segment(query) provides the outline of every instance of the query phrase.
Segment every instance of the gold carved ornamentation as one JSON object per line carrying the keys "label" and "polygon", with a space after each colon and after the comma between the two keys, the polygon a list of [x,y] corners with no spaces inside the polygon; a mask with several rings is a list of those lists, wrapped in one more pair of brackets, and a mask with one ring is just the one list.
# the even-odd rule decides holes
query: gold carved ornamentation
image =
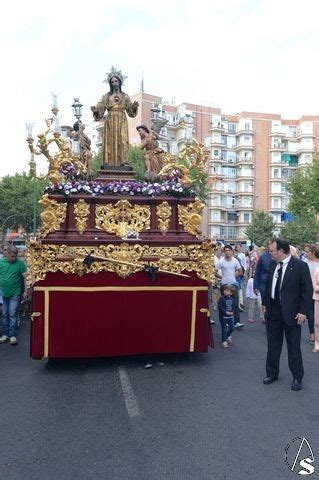
{"label": "gold carved ornamentation", "polygon": [[199,237],[200,233],[201,215],[204,204],[198,199],[194,200],[196,201],[190,203],[186,206],[178,205],[178,217],[179,223],[183,226],[185,231],[195,236]]}
{"label": "gold carved ornamentation", "polygon": [[209,155],[209,151],[202,145],[194,139],[189,142],[187,141],[185,146],[184,146],[176,157],[170,154],[163,155],[163,167],[159,174],[163,177],[169,176],[173,173],[179,172],[180,179],[181,183],[188,185],[193,185],[199,182],[206,181],[207,167],[207,163]]}
{"label": "gold carved ornamentation", "polygon": [[66,217],[67,208],[67,204],[58,202],[49,198],[46,193],[39,202],[43,211],[40,215],[42,223],[41,232],[41,236],[45,236],[49,233],[58,230]]}
{"label": "gold carved ornamentation", "polygon": [[68,169],[72,169],[74,175],[85,174],[87,170],[86,166],[80,161],[79,157],[72,152],[72,147],[69,141],[63,138],[59,130],[57,113],[59,112],[57,108],[52,108],[53,117],[46,120],[47,129],[42,133],[38,134],[38,139],[35,147],[31,132],[28,136],[27,141],[31,153],[30,170],[31,175],[35,175],[36,171],[36,164],[34,160],[34,155],[42,155],[46,157],[48,161],[48,170],[47,177],[51,183],[55,184],[66,180],[66,175],[62,171],[67,172]]}
{"label": "gold carved ornamentation", "polygon": [[76,222],[76,227],[80,235],[83,235],[87,225],[88,216],[90,211],[90,206],[82,199],[80,199],[74,206],[74,211]]}
{"label": "gold carved ornamentation", "polygon": [[150,229],[150,207],[147,206],[133,205],[127,200],[119,200],[116,204],[98,205],[96,207],[95,213],[96,217],[95,220],[96,228],[101,229],[111,234],[113,233],[121,238],[126,237],[129,231],[140,232],[144,230]]}
{"label": "gold carved ornamentation", "polygon": [[[77,246],[71,247],[64,245],[49,244],[38,246],[30,244],[27,251],[26,258],[29,269],[29,281],[31,285],[38,281],[43,280],[48,272],[74,273],[80,276],[89,273],[97,273],[105,271],[113,272],[123,278],[144,269],[145,263],[173,273],[195,272],[199,278],[210,282],[214,282],[214,264],[212,256],[212,249],[203,249],[200,244],[163,247],[135,244],[122,243],[118,245],[110,244],[96,247],[88,246],[81,247]],[[94,261],[89,268],[83,262],[84,257],[90,254],[97,257],[104,257],[112,261]]]}
{"label": "gold carved ornamentation", "polygon": [[168,230],[170,218],[172,213],[172,209],[168,202],[165,201],[158,205],[156,210],[158,219],[158,223],[160,231],[161,231],[162,235],[166,235],[166,234]]}

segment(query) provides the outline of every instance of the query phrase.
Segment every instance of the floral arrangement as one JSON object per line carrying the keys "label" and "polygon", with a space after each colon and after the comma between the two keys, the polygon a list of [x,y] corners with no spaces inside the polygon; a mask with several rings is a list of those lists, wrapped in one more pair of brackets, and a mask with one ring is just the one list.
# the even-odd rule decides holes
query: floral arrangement
{"label": "floral arrangement", "polygon": [[66,178],[70,180],[74,180],[75,179],[77,175],[77,171],[74,165],[70,163],[65,163],[67,164],[63,164],[59,169],[59,173],[63,174]]}
{"label": "floral arrangement", "polygon": [[157,183],[153,183],[134,181],[116,181],[105,183],[94,181],[82,181],[72,180],[61,183],[49,184],[45,189],[45,193],[59,193],[67,195],[78,194],[87,194],[95,196],[102,195],[129,195],[136,196],[138,195],[151,196],[170,195],[180,197],[196,197],[196,192],[188,186],[187,186],[176,179],[169,179]]}

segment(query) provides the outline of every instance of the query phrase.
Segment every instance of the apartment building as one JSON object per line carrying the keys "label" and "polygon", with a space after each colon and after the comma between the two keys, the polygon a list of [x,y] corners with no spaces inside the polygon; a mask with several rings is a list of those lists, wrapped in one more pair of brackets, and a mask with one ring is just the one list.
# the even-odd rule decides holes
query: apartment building
{"label": "apartment building", "polygon": [[246,241],[245,230],[251,221],[253,210],[258,209],[268,211],[276,222],[279,232],[281,224],[285,221],[289,199],[287,184],[297,170],[310,163],[319,146],[319,116],[303,116],[298,119],[285,119],[278,114],[251,112],[243,112],[233,115],[225,114],[218,108],[187,103],[177,105],[171,101],[165,101],[162,97],[140,92],[130,98],[138,101],[140,106],[137,117],[133,119],[129,118],[129,132],[131,144],[139,145],[140,140],[136,127],[140,124],[151,125],[151,120],[155,118],[165,119],[167,123],[161,130],[160,145],[166,151],[176,154],[189,139],[194,138],[202,143],[210,150],[209,169],[209,178],[210,194],[206,210],[204,214],[202,228],[204,235],[226,242]]}

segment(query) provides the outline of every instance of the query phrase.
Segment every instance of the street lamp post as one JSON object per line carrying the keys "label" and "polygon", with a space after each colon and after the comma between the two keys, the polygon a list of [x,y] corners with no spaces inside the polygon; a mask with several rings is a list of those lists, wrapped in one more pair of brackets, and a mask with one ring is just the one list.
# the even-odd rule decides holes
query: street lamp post
{"label": "street lamp post", "polygon": [[36,178],[34,175],[33,180],[33,233],[35,236],[36,232],[36,227],[37,229],[36,222]]}
{"label": "street lamp post", "polygon": [[72,105],[72,109],[73,107],[74,114],[78,121],[79,123],[82,115],[82,109],[83,105],[80,103],[79,98],[74,98],[74,103]]}

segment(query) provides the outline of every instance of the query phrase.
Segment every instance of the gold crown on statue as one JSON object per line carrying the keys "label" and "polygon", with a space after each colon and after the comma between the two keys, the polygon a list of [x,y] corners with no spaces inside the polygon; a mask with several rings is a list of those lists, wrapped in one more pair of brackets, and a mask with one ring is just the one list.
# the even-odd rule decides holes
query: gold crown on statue
{"label": "gold crown on statue", "polygon": [[121,82],[122,86],[127,77],[128,76],[123,75],[121,71],[122,70],[118,70],[113,66],[112,65],[111,70],[107,75],[107,76],[104,81],[104,83],[109,83],[112,77],[115,76],[119,78]]}

